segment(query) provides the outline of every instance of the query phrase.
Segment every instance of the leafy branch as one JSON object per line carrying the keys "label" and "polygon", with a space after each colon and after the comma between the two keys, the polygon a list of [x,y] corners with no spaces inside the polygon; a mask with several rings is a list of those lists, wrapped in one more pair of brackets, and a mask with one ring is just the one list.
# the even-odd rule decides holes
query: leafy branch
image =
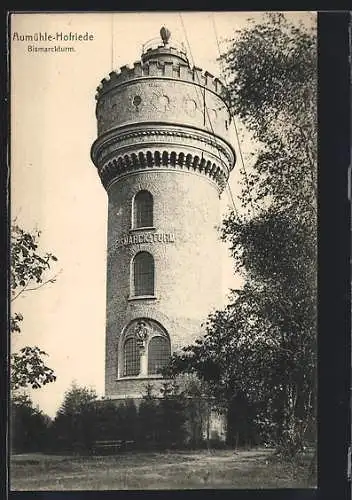
{"label": "leafy branch", "polygon": [[[36,230],[32,232],[24,231],[15,220],[11,227],[11,304],[25,292],[34,291],[55,282],[61,270],[53,276],[46,277],[46,273],[51,269],[51,263],[58,260],[56,256],[50,253],[40,254],[38,242],[41,232]],[[37,389],[48,383],[56,381],[56,377],[53,370],[44,363],[43,356],[48,356],[46,352],[37,347],[26,346],[11,355],[11,387],[15,391],[21,388],[30,387]],[[23,315],[18,312],[12,312],[10,320],[10,331],[13,333],[20,333],[21,329],[20,324],[23,320]]]}

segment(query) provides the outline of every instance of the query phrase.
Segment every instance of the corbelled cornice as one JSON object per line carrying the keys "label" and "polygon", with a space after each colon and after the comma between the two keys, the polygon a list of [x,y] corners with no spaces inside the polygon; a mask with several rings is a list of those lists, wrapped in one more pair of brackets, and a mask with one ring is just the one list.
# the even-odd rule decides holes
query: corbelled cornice
{"label": "corbelled cornice", "polygon": [[112,182],[133,171],[148,170],[154,168],[170,168],[199,173],[205,175],[217,184],[220,192],[224,189],[230,172],[235,162],[235,154],[232,147],[223,139],[203,130],[189,127],[175,126],[170,126],[163,124],[150,124],[142,125],[138,123],[123,127],[114,129],[102,135],[94,142],[91,152],[92,159],[97,168],[104,187],[108,189]]}
{"label": "corbelled cornice", "polygon": [[156,128],[159,124],[155,124],[155,128],[151,128],[149,123],[148,126],[135,130],[124,131],[119,129],[111,130],[107,133],[100,136],[93,144],[91,151],[91,157],[93,162],[96,166],[104,160],[104,152],[108,154],[111,147],[121,145],[130,140],[146,139],[150,138],[157,142],[164,142],[166,137],[180,138],[184,140],[194,140],[211,146],[217,149],[221,155],[225,157],[229,163],[229,171],[234,167],[235,157],[232,147],[222,138],[216,137],[212,134],[194,129],[182,127],[164,127]]}
{"label": "corbelled cornice", "polygon": [[222,169],[218,164],[198,155],[186,154],[182,152],[177,153],[173,151],[171,152],[165,150],[161,151],[151,151],[135,153],[131,153],[115,158],[104,165],[99,171],[99,173],[102,183],[107,190],[111,184],[120,178],[129,173],[137,171],[162,168],[179,169],[186,171],[201,173],[217,183],[220,194],[223,190],[227,181],[227,177]]}

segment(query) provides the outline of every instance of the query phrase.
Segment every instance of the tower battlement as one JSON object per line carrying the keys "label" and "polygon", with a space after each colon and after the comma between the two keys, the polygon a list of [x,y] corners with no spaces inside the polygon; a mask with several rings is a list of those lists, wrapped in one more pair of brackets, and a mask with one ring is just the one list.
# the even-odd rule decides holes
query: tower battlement
{"label": "tower battlement", "polygon": [[192,68],[186,63],[180,63],[173,61],[160,61],[155,59],[151,59],[144,63],[140,61],[135,62],[132,68],[126,65],[121,67],[119,71],[111,71],[108,78],[103,78],[100,84],[97,88],[96,99],[98,100],[100,97],[114,89],[133,80],[147,78],[151,77],[156,78],[166,78],[178,80],[198,85],[207,89],[216,94],[224,100],[226,100],[227,91],[226,88],[220,80],[207,71],[195,66]]}
{"label": "tower battlement", "polygon": [[[225,187],[229,174],[235,164],[235,153],[232,145],[233,137],[230,112],[224,99],[226,89],[219,79],[197,67],[190,68],[186,56],[175,48],[159,47],[146,50],[142,55],[142,60],[134,63],[133,67],[123,66],[119,72],[111,72],[108,79],[104,78],[98,89],[96,112],[98,127],[98,137],[92,148],[92,159],[97,168],[103,184],[106,188],[118,178],[135,169],[167,167],[171,164],[178,168],[193,166],[193,170],[211,177],[221,192]],[[158,156],[163,156],[164,160],[159,163]],[[183,158],[193,159],[184,163]]]}

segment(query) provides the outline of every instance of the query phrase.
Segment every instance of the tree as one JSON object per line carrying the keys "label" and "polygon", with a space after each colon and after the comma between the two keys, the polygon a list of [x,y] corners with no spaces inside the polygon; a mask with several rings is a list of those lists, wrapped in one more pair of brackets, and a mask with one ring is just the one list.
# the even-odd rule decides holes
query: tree
{"label": "tree", "polygon": [[56,381],[56,377],[52,368],[48,367],[43,361],[42,356],[47,356],[49,355],[38,347],[25,346],[19,350],[19,352],[11,354],[11,386],[13,390],[24,388],[30,385],[33,389],[37,389],[48,383]]}
{"label": "tree", "polygon": [[64,399],[57,413],[57,416],[69,416],[77,414],[89,406],[91,402],[97,400],[97,393],[93,388],[81,387],[76,384],[76,382],[73,382],[69,389],[65,392]]}
{"label": "tree", "polygon": [[[40,235],[40,231],[28,232],[22,229],[14,222],[11,227],[11,304],[20,296],[24,293],[38,289],[49,283],[55,282],[56,276],[47,277],[47,271],[51,269],[50,265],[52,261],[57,261],[57,257],[50,253],[41,254],[38,250],[38,242]],[[48,355],[37,346],[27,346],[14,353],[11,356],[11,386],[13,390],[30,386],[35,389],[39,388],[48,383],[55,381],[56,377],[53,370],[45,365],[42,357]],[[21,333],[20,323],[24,320],[21,313],[12,311],[10,321],[10,329],[11,333]]]}
{"label": "tree", "polygon": [[317,44],[314,27],[307,27],[289,22],[282,13],[265,14],[263,22],[257,24],[253,22],[246,28],[237,32],[236,36],[230,41],[230,49],[222,56],[228,79],[229,101],[233,114],[239,117],[258,144],[255,162],[251,171],[243,174],[242,205],[249,210],[263,208],[269,201],[279,208],[293,207],[303,220],[309,224],[312,213],[316,215],[317,175]]}
{"label": "tree", "polygon": [[283,14],[267,14],[263,22],[243,30],[224,57],[230,77],[230,93],[233,112],[238,115],[259,143],[260,148],[252,169],[247,175],[241,198],[242,204],[251,211],[250,217],[240,219],[234,212],[224,222],[222,238],[230,242],[237,270],[244,272],[246,279],[246,301],[253,313],[250,321],[266,324],[265,335],[275,347],[271,355],[272,372],[268,378],[277,426],[277,438],[283,452],[293,454],[302,447],[306,430],[311,426],[315,411],[315,381],[317,317],[316,308],[317,299],[316,258],[317,208],[317,118],[316,108],[317,88],[317,46],[314,28],[291,24]]}
{"label": "tree", "polygon": [[209,427],[209,421],[212,398],[209,398],[210,393],[208,384],[202,380],[194,373],[184,373],[175,377],[175,381],[182,394],[185,408],[185,420],[184,424],[186,436],[185,441],[190,447],[195,449],[199,448],[205,444],[205,442],[209,445],[210,436]]}
{"label": "tree", "polygon": [[209,316],[204,337],[178,355],[174,356],[168,369],[169,373],[193,372],[208,383],[214,395],[221,398],[229,411],[234,398],[240,396],[256,409],[252,419],[263,435],[274,440],[279,450],[294,456],[302,447],[314,420],[316,391],[315,377],[316,353],[316,227],[317,223],[316,146],[316,36],[312,29],[290,23],[283,14],[267,14],[260,24],[253,23],[236,34],[227,53],[222,58],[227,68],[230,105],[235,115],[239,116],[258,145],[251,168],[242,171],[241,211],[233,211],[225,218],[222,228],[222,239],[230,243],[235,272],[242,274],[245,281],[243,289],[232,292],[231,303],[223,310]]}
{"label": "tree", "polygon": [[161,391],[161,398],[159,401],[159,420],[160,424],[159,435],[159,439],[160,443],[163,448],[173,448],[183,446],[186,435],[185,423],[186,419],[186,400],[184,395],[176,384],[166,381],[162,384]]}
{"label": "tree", "polygon": [[89,423],[89,425],[92,429],[94,437],[94,440],[113,440],[122,439],[123,431],[123,427],[121,424],[121,417],[117,407],[112,401],[107,400],[103,401],[94,401],[91,403],[92,413],[92,419]]}
{"label": "tree", "polygon": [[138,414],[136,406],[133,400],[120,401],[117,403],[108,399],[104,400],[96,401],[91,405],[94,412],[94,419],[90,424],[94,429],[94,440],[113,440],[130,441],[134,443],[137,441],[138,419]]}
{"label": "tree", "polygon": [[74,382],[69,389],[65,392],[64,399],[54,419],[52,430],[52,438],[59,449],[79,451],[89,449],[95,437],[96,427],[96,408],[94,404],[97,399],[97,394],[95,390],[87,387],[80,387]]}
{"label": "tree", "polygon": [[154,393],[152,384],[148,383],[145,388],[145,392],[139,407],[138,415],[139,429],[139,433],[138,440],[141,446],[149,449],[156,447],[159,441],[160,425],[160,416],[158,400]]}
{"label": "tree", "polygon": [[32,402],[28,395],[22,394],[18,394],[12,399],[10,408],[11,430],[10,436],[12,452],[18,453],[43,451],[46,450],[51,422],[51,418],[42,413],[38,408],[34,407]]}
{"label": "tree", "polygon": [[[244,410],[249,414],[248,407],[258,406],[259,402],[267,395],[263,382],[262,373],[268,366],[268,347],[264,338],[259,349],[259,339],[255,340],[257,350],[253,351],[253,340],[243,328],[247,321],[247,306],[244,301],[242,311],[238,300],[236,307],[228,306],[225,310],[216,312],[209,316],[205,327],[206,331],[204,336],[193,344],[184,348],[182,352],[174,355],[169,365],[164,372],[166,376],[172,377],[180,373],[189,373],[194,375],[202,381],[203,388],[199,387],[191,388],[188,392],[191,399],[191,415],[196,410],[196,416],[206,419],[211,406],[217,407],[221,412],[226,414],[228,423],[227,444],[240,444],[249,441],[248,436],[255,436],[257,426],[251,414],[251,420],[241,421],[238,415],[239,399]],[[194,406],[197,400],[202,402],[201,409]]]}

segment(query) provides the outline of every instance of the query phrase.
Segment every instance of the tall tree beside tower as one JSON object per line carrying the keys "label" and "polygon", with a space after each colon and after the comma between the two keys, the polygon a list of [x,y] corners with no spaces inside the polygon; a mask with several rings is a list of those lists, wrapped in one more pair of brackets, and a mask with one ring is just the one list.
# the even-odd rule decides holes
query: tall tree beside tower
{"label": "tall tree beside tower", "polygon": [[239,117],[257,144],[254,160],[242,170],[241,209],[230,213],[223,222],[222,239],[229,242],[234,262],[234,269],[244,277],[245,284],[241,290],[232,291],[231,302],[223,311],[219,311],[209,317],[204,338],[184,349],[183,353],[173,357],[169,372],[192,371],[210,383],[216,395],[221,395],[229,407],[237,394],[242,393],[257,409],[255,422],[263,435],[271,437],[282,452],[293,455],[299,451],[314,427],[316,388],[315,374],[316,366],[317,291],[316,274],[317,188],[317,119],[316,115],[317,71],[316,37],[314,28],[292,23],[282,14],[267,14],[261,23],[253,23],[236,33],[227,53],[222,56],[228,79],[229,99],[233,114]]}

